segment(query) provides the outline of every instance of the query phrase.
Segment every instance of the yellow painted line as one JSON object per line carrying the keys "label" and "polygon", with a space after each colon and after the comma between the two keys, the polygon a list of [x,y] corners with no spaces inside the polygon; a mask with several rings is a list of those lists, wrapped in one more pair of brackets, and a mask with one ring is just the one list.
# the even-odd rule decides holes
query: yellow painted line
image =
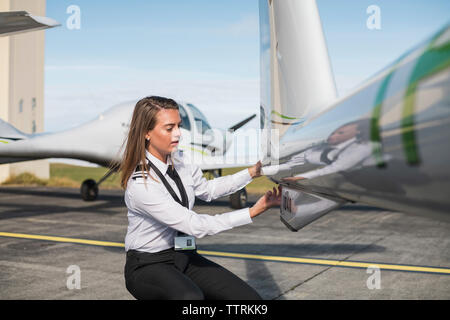
{"label": "yellow painted line", "polygon": [[[304,264],[323,265],[339,267],[367,268],[372,267],[377,267],[381,269],[399,271],[450,274],[450,268],[412,266],[367,262],[359,262],[332,260],[323,259],[303,258],[276,256],[270,256],[253,254],[235,253],[212,251],[198,250],[198,253],[203,255],[230,258],[251,259],[278,262],[283,262]],[[32,239],[50,241],[71,243],[93,245],[97,246],[116,247],[124,248],[124,244],[115,242],[99,241],[72,238],[49,236],[36,235],[0,232],[0,237],[9,237],[27,239]]]}
{"label": "yellow painted line", "polygon": [[0,236],[4,237],[8,237],[28,239],[44,240],[60,242],[75,243],[93,245],[99,246],[116,247],[124,247],[123,243],[108,242],[104,241],[99,241],[79,239],[72,238],[58,237],[51,236],[33,235],[26,234],[12,233],[0,232]]}
{"label": "yellow painted line", "polygon": [[254,259],[281,262],[290,262],[303,264],[326,265],[341,267],[351,267],[360,268],[377,267],[381,269],[404,271],[424,272],[429,273],[441,273],[450,274],[450,269],[446,268],[428,267],[386,264],[362,262],[341,261],[335,260],[316,259],[308,258],[280,257],[282,256],[269,256],[249,254],[231,253],[207,251],[199,251],[198,252],[205,255],[208,255],[224,257],[248,259]]}

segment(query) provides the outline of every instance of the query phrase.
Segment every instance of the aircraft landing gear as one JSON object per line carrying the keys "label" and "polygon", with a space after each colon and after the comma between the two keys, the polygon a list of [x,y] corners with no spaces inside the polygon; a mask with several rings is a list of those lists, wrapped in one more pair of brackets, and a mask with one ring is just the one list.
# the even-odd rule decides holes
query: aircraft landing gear
{"label": "aircraft landing gear", "polygon": [[[241,209],[246,207],[247,205],[247,193],[245,188],[244,188],[230,195],[230,204],[231,208],[236,209]],[[216,178],[222,176],[222,169],[218,169],[214,170],[210,170],[209,173],[213,176],[211,177]]]}
{"label": "aircraft landing gear", "polygon": [[245,188],[242,189],[230,195],[230,199],[231,207],[234,209],[241,209],[246,207],[247,205],[247,193]]}
{"label": "aircraft landing gear", "polygon": [[114,170],[109,170],[97,183],[96,181],[92,179],[88,179],[83,182],[81,186],[80,191],[82,198],[85,201],[94,201],[97,199],[99,190],[99,185],[105,180],[113,173],[116,171]]}
{"label": "aircraft landing gear", "polygon": [[93,201],[97,199],[98,195],[98,187],[97,183],[93,180],[91,179],[87,179],[82,183],[80,191],[82,197],[84,201]]}

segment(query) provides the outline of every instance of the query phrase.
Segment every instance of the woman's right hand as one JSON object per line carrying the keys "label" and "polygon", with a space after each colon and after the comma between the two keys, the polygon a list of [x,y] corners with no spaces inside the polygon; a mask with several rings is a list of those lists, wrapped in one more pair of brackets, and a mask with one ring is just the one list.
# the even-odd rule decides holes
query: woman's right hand
{"label": "woman's right hand", "polygon": [[281,201],[282,189],[280,185],[278,187],[278,193],[276,188],[274,186],[273,191],[268,191],[256,202],[254,206],[250,208],[250,214],[251,218],[253,218],[262,213],[266,211],[267,209],[281,205]]}

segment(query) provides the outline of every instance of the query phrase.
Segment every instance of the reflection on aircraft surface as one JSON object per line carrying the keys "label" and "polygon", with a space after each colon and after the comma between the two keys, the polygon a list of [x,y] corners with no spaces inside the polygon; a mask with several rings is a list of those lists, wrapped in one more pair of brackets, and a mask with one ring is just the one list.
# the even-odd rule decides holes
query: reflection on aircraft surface
{"label": "reflection on aircraft surface", "polygon": [[[356,121],[344,125],[335,130],[328,138],[325,142],[317,146],[313,146],[298,154],[293,156],[290,160],[279,166],[279,170],[291,170],[289,176],[281,179],[286,182],[293,182],[305,179],[311,179],[333,173],[341,172],[347,170],[356,170],[360,167],[365,166],[374,166],[376,163],[372,156],[372,149],[379,148],[379,144],[370,141],[368,134],[363,125],[365,121]],[[305,172],[301,169],[310,165],[312,165],[318,168]],[[383,161],[387,161],[387,155],[385,155]]]}
{"label": "reflection on aircraft surface", "polygon": [[361,120],[345,124],[333,131],[329,137],[323,143],[315,144],[301,152],[290,157],[287,161],[280,165],[275,166],[272,170],[279,171],[279,174],[285,176],[281,181],[293,182],[305,179],[311,179],[348,170],[356,170],[361,167],[366,166],[384,166],[387,161],[392,157],[384,153],[382,162],[377,164],[377,162],[372,156],[373,150],[380,149],[380,144],[376,142],[371,141],[365,125],[368,120]]}
{"label": "reflection on aircraft surface", "polygon": [[[263,133],[263,172],[283,187],[281,218],[288,228],[295,231],[347,202],[360,202],[391,210],[420,214],[449,216],[450,208],[450,149],[448,145],[450,138],[450,26],[446,25],[429,38],[403,55],[346,96],[338,98],[317,6],[314,0],[297,1],[293,0],[274,1],[260,0],[261,108],[261,126]],[[269,136],[266,132],[275,131],[279,134]],[[352,57],[361,60],[365,57]]]}

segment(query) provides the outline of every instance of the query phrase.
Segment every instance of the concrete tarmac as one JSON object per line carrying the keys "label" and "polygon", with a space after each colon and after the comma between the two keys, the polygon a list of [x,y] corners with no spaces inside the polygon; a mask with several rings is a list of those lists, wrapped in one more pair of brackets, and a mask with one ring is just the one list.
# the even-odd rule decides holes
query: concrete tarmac
{"label": "concrete tarmac", "polygon": [[[209,259],[222,265],[249,283],[266,299],[450,299],[450,222],[446,220],[388,211],[364,205],[352,204],[335,211],[295,233],[288,230],[279,220],[279,209],[273,209],[256,218],[251,224],[198,240],[198,249]],[[123,244],[127,226],[126,208],[123,201],[123,192],[119,190],[100,190],[99,200],[92,202],[83,202],[77,189],[34,187],[0,187],[0,299],[80,299],[133,299],[126,289],[123,274],[125,259]],[[227,197],[209,203],[197,201],[194,211],[198,213],[215,214],[231,211]],[[257,196],[249,195],[250,205],[257,201]],[[83,240],[96,240],[92,243],[84,243]],[[79,278],[80,289],[75,288]]]}

